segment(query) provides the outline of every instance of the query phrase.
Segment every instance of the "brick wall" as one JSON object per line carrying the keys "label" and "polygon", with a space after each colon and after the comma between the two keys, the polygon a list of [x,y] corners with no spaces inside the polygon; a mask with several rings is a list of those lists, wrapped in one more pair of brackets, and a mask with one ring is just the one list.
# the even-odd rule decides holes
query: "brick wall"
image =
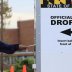
{"label": "brick wall", "polygon": [[[34,20],[30,20],[26,21],[18,21],[18,26],[19,36],[19,40],[20,44],[26,45],[30,45],[34,44]],[[33,50],[35,48],[33,47],[32,47],[28,50]]]}
{"label": "brick wall", "polygon": [[3,32],[3,41],[7,43],[12,44],[18,43],[18,29],[4,29]]}

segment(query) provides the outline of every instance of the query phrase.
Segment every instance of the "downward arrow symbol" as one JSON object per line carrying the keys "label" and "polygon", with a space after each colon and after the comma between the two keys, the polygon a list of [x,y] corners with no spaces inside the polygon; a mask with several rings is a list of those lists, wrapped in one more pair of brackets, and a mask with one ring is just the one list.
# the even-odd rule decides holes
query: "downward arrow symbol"
{"label": "downward arrow symbol", "polygon": [[71,32],[71,28],[63,31],[61,31],[61,33],[71,36],[72,30]]}

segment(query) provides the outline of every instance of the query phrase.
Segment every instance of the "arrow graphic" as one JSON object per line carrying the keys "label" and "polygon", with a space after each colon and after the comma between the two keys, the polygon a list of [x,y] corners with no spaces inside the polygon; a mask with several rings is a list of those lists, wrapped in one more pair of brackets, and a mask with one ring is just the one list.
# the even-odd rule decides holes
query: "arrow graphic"
{"label": "arrow graphic", "polygon": [[71,28],[63,31],[61,31],[61,33],[71,36],[72,30],[71,32]]}

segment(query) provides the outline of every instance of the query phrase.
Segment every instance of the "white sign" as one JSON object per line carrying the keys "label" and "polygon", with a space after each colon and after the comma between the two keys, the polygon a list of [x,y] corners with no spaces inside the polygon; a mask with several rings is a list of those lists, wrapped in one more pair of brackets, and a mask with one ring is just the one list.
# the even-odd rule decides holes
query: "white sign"
{"label": "white sign", "polygon": [[[40,16],[41,28],[41,72],[72,72],[72,9],[70,8],[71,6],[71,4],[68,4],[72,1],[70,0],[49,0],[49,2],[44,0],[41,0]],[[50,1],[55,1],[54,3]],[[66,1],[70,1],[69,3]]]}
{"label": "white sign", "polygon": [[32,64],[32,68],[35,69],[36,69],[36,64]]}

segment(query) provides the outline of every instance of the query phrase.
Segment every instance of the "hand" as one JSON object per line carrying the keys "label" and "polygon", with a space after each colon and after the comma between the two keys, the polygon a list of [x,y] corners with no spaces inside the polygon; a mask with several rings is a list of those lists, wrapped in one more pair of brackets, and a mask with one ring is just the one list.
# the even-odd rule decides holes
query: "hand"
{"label": "hand", "polygon": [[19,50],[23,50],[29,47],[23,45],[19,45]]}

